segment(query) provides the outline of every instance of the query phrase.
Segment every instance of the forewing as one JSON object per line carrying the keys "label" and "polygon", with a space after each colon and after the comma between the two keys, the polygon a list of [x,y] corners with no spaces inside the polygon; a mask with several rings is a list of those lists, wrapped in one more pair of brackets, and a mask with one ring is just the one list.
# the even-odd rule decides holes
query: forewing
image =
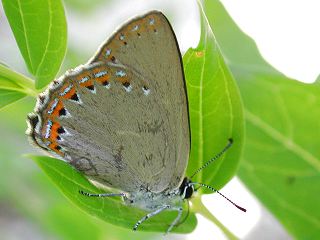
{"label": "forewing", "polygon": [[[158,113],[167,115],[167,122],[171,127],[165,131],[173,137],[170,148],[174,156],[166,160],[165,168],[167,172],[163,173],[162,177],[166,179],[161,181],[159,187],[169,186],[169,188],[177,187],[182,181],[189,156],[190,143],[187,100],[181,55],[175,35],[166,17],[160,12],[156,11],[152,11],[140,17],[133,19],[116,31],[114,35],[102,46],[97,54],[90,62],[100,61],[111,62],[115,64],[122,65],[132,70],[143,79],[149,83],[147,84],[159,105],[163,105],[164,112]],[[155,158],[146,170],[152,171],[153,165],[156,160]],[[174,173],[168,170],[171,166],[175,170]],[[152,189],[157,188],[157,186],[152,185]],[[155,112],[161,109],[154,109]]]}
{"label": "forewing", "polygon": [[171,28],[165,17],[160,12],[151,12],[124,25],[100,50],[97,55],[87,65],[71,71],[59,80],[52,84],[44,95],[39,97],[39,101],[34,114],[29,117],[29,134],[34,142],[41,147],[67,161],[90,178],[104,185],[130,192],[145,188],[157,192],[178,187],[183,177],[189,154],[190,143],[186,93],[180,54],[176,40]]}

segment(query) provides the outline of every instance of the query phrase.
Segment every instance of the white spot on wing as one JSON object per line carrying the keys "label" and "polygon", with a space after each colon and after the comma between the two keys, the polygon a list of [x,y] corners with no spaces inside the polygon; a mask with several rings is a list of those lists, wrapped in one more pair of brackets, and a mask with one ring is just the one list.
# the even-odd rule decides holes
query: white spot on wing
{"label": "white spot on wing", "polygon": [[86,89],[90,90],[91,93],[96,94],[96,89],[95,86],[93,90],[88,88]]}
{"label": "white spot on wing", "polygon": [[80,98],[79,94],[77,94],[78,98],[78,101],[75,102],[78,102],[79,104],[83,104],[82,100]]}
{"label": "white spot on wing", "polygon": [[72,116],[68,110],[67,111],[66,107],[64,107],[65,111],[65,115],[59,116],[59,118],[68,118],[72,117]]}
{"label": "white spot on wing", "polygon": [[149,20],[149,24],[152,25],[154,25],[155,21],[153,18],[150,18]]}
{"label": "white spot on wing", "polygon": [[52,121],[50,120],[48,120],[46,126],[46,131],[45,138],[49,138],[51,133],[52,123]]}
{"label": "white spot on wing", "polygon": [[115,74],[117,77],[122,77],[126,76],[126,73],[122,70],[117,70]]}
{"label": "white spot on wing", "polygon": [[89,77],[87,76],[85,77],[83,77],[80,81],[80,83],[83,83],[88,81],[89,79]]}
{"label": "white spot on wing", "polygon": [[105,85],[104,86],[105,88],[110,89],[111,85],[111,83],[109,82]]}
{"label": "white spot on wing", "polygon": [[137,31],[139,28],[138,24],[137,26],[136,24],[132,29],[132,31]]}
{"label": "white spot on wing", "polygon": [[107,49],[105,55],[108,56],[111,54],[111,49]]}
{"label": "white spot on wing", "polygon": [[50,114],[52,114],[57,105],[59,100],[56,98],[55,98],[53,103],[51,107],[48,111],[47,113]]}
{"label": "white spot on wing", "polygon": [[146,94],[146,96],[150,94],[150,89],[146,88],[147,87],[142,87],[142,89],[145,96]]}
{"label": "white spot on wing", "polygon": [[99,72],[94,74],[95,77],[98,78],[103,76],[107,74],[109,72],[105,71],[101,71]]}
{"label": "white spot on wing", "polygon": [[132,91],[132,87],[131,84],[126,87],[125,85],[124,87],[126,91],[127,92],[131,92]]}
{"label": "white spot on wing", "polygon": [[64,96],[65,95],[72,89],[73,85],[71,84],[65,88],[64,91],[59,94],[60,96]]}

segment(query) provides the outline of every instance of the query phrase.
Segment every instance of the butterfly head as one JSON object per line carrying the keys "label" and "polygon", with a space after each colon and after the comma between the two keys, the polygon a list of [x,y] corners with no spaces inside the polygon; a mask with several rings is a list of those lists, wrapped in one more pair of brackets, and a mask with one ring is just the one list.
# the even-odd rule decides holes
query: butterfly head
{"label": "butterfly head", "polygon": [[194,186],[190,183],[192,183],[191,180],[186,177],[185,177],[182,183],[179,188],[180,195],[182,198],[183,199],[187,199],[191,198],[194,192]]}

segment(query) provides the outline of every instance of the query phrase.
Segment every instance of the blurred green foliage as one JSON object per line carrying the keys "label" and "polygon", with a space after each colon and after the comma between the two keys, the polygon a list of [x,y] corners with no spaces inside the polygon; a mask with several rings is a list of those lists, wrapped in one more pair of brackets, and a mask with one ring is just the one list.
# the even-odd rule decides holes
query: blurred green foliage
{"label": "blurred green foliage", "polygon": [[313,84],[305,84],[288,78],[268,64],[261,56],[254,42],[239,29],[228,15],[219,1],[206,1],[205,4],[209,23],[215,31],[216,36],[224,56],[239,86],[243,101],[246,123],[246,138],[243,157],[238,175],[246,185],[278,219],[296,239],[318,239],[320,235],[320,194],[318,194],[320,183],[320,150],[317,138],[320,134],[319,110],[320,100],[320,86],[318,81]]}
{"label": "blurred green foliage", "polygon": [[61,0],[49,0],[45,1],[39,0],[28,1],[10,0],[2,0],[4,9],[19,48],[30,73],[35,77],[35,88],[40,89],[46,86],[55,76],[60,67],[66,51],[67,28],[63,5]]}

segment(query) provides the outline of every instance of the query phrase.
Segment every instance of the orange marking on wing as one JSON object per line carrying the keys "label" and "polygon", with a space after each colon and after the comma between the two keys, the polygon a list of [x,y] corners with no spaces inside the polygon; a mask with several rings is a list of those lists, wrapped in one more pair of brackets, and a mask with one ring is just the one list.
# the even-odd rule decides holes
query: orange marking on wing
{"label": "orange marking on wing", "polygon": [[130,83],[130,78],[126,75],[127,76],[120,77],[116,77],[116,80],[122,83],[122,84],[127,82]]}
{"label": "orange marking on wing", "polygon": [[[76,92],[76,88],[74,86],[69,90],[71,91],[69,91],[64,95],[61,97],[65,99],[70,99]],[[66,87],[67,87],[70,85],[68,84]]]}
{"label": "orange marking on wing", "polygon": [[53,141],[55,141],[59,135],[57,131],[58,129],[61,125],[57,122],[53,122],[51,129],[51,133],[49,139]]}
{"label": "orange marking on wing", "polygon": [[[60,126],[61,125],[57,122],[53,122],[53,120],[51,119],[47,119],[47,120],[43,122],[45,123],[42,127],[41,133],[42,135],[42,140],[44,143],[48,143],[48,145],[46,144],[48,147],[49,148],[56,153],[61,156],[65,155],[64,154],[61,150],[61,148],[57,142],[57,138],[59,135],[57,131]],[[48,130],[48,127],[50,127],[50,130]],[[51,124],[48,123],[51,122]]]}
{"label": "orange marking on wing", "polygon": [[52,114],[51,113],[52,117],[59,117],[60,116],[59,111],[64,108],[64,106],[61,100],[59,100],[57,105]]}
{"label": "orange marking on wing", "polygon": [[[99,61],[108,61],[115,62],[117,58],[117,51],[125,45],[130,44],[130,39],[143,37],[146,33],[150,34],[150,32],[155,33],[159,31],[157,30],[167,24],[166,21],[161,14],[157,13],[153,13],[148,15],[143,18],[137,19],[133,21],[126,26],[121,29],[108,44],[101,50],[97,59]],[[106,55],[107,50],[111,50],[110,55]],[[121,37],[121,34],[123,34],[124,38]],[[121,41],[120,36],[122,39]]]}
{"label": "orange marking on wing", "polygon": [[[126,30],[129,32],[130,32],[139,37],[140,36],[145,32],[146,32],[146,28],[145,23],[143,20],[138,20],[140,21],[137,21],[131,24],[129,29]],[[131,30],[137,25],[138,27],[138,29],[134,31]]]}
{"label": "orange marking on wing", "polygon": [[[109,71],[102,67],[99,68],[93,69],[92,73],[93,71],[94,80],[102,84],[103,83],[109,80],[110,76]],[[95,75],[104,71],[109,73],[102,75],[98,77]]]}
{"label": "orange marking on wing", "polygon": [[49,102],[44,112],[47,114],[51,115],[53,113],[57,106],[58,100],[57,98],[53,98],[55,99],[51,100],[51,102]]}
{"label": "orange marking on wing", "polygon": [[80,86],[85,87],[94,85],[93,84],[93,82],[91,78],[90,80],[83,82],[80,83]]}
{"label": "orange marking on wing", "polygon": [[108,74],[101,77],[97,78],[95,78],[96,81],[102,84],[103,83],[109,80],[110,76]]}
{"label": "orange marking on wing", "polygon": [[59,155],[63,156],[64,155],[63,152],[62,153],[60,149],[62,148],[55,142],[51,142],[53,143],[50,143],[48,147]]}
{"label": "orange marking on wing", "polygon": [[85,72],[81,74],[80,73],[77,77],[76,75],[76,80],[79,84],[81,87],[85,87],[93,85],[93,82],[90,75],[87,74],[89,73]]}

